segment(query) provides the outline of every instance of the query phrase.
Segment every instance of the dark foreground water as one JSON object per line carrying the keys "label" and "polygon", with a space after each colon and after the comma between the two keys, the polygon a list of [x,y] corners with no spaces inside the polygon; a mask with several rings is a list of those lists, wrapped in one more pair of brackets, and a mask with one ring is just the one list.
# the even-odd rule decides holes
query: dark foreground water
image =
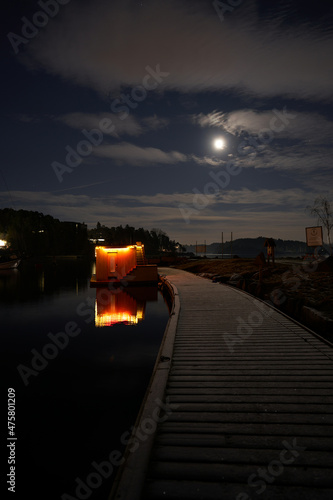
{"label": "dark foreground water", "polygon": [[[7,388],[15,389],[15,428],[10,428],[17,440],[6,440],[16,446],[7,447],[5,467],[7,475],[10,466],[7,457],[14,458],[16,493],[12,498],[57,499],[91,498],[107,500],[127,435],[134,423],[148,384],[169,315],[163,296],[154,287],[117,290],[89,288],[90,265],[73,260],[63,263],[23,267],[17,271],[0,271],[0,306],[3,379],[1,395],[2,415],[7,414]],[[114,465],[100,468],[102,462],[109,462],[113,451]]]}

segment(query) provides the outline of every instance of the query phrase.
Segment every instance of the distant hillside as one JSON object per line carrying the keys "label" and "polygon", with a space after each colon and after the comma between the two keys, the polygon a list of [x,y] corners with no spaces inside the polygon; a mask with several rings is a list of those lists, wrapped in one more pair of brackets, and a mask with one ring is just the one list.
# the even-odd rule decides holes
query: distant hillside
{"label": "distant hillside", "polygon": [[[230,241],[224,242],[223,249],[224,255],[230,254],[237,255],[240,257],[254,257],[265,250],[264,245],[266,238],[264,237],[259,237],[257,238],[243,238],[237,239],[232,242],[232,249]],[[305,254],[313,252],[313,248],[307,247],[306,243],[300,241],[276,239],[275,242],[276,243],[275,254],[278,257],[291,257],[304,256]],[[207,257],[210,254],[216,254],[221,255],[221,242],[217,243],[213,243],[207,246],[206,251]],[[187,251],[195,253],[196,249],[195,245],[185,245]]]}

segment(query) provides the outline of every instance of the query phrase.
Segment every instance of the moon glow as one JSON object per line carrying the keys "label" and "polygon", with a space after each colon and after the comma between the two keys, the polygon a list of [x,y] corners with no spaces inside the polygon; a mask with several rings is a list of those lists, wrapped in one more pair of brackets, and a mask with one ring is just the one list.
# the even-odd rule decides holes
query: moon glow
{"label": "moon glow", "polygon": [[225,148],[225,142],[223,138],[218,138],[214,140],[214,147],[217,149],[221,150]]}

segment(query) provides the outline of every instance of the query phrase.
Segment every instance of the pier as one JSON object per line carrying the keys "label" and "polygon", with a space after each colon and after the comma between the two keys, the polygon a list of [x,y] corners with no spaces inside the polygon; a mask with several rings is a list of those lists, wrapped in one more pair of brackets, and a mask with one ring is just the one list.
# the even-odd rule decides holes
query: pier
{"label": "pier", "polygon": [[230,500],[245,500],[257,498],[264,500],[328,500],[333,498],[333,345],[263,302],[235,288],[219,284],[177,269],[161,268],[159,273],[166,276],[166,286],[170,287],[174,295],[173,308],[147,393],[135,426],[139,433],[133,436],[132,442],[137,444],[136,448],[128,446],[125,463],[116,478],[111,496],[111,500]]}

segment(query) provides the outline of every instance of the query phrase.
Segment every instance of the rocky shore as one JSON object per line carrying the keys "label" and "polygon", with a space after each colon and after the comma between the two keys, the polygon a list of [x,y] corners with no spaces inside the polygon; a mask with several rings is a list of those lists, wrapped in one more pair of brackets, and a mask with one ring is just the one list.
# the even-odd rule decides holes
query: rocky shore
{"label": "rocky shore", "polygon": [[217,283],[223,283],[240,288],[253,295],[263,300],[270,302],[276,307],[333,343],[333,256],[321,262],[311,262],[298,259],[277,262],[273,265],[272,263],[261,262],[259,258],[255,259],[242,259],[238,258],[225,260],[219,259],[203,259],[192,261],[177,265],[177,267],[200,275]]}

